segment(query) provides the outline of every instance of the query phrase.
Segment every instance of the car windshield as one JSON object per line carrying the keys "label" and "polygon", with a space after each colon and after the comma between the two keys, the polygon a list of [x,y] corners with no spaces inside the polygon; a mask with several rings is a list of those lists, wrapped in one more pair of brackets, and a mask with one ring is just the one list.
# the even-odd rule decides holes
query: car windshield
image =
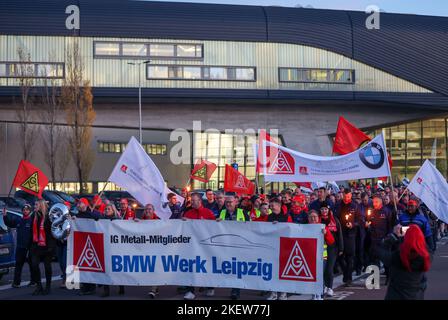
{"label": "car windshield", "polygon": [[76,202],[74,198],[71,196],[65,193],[61,192],[57,192],[56,194],[64,200],[70,202],[70,203],[74,203]]}
{"label": "car windshield", "polygon": [[45,192],[44,191],[43,196],[44,199],[53,203],[57,203],[64,202],[64,201],[61,197],[54,193],[50,192]]}

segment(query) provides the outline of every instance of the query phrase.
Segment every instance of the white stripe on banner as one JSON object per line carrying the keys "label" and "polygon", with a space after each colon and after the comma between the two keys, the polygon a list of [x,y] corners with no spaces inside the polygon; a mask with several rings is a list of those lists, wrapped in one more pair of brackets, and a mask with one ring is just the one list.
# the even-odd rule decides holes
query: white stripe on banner
{"label": "white stripe on banner", "polygon": [[68,240],[68,271],[73,269],[73,263],[79,270],[79,282],[115,285],[173,285],[213,287],[239,288],[309,294],[321,294],[323,290],[323,225],[301,225],[286,223],[247,222],[191,220],[185,221],[180,220],[128,221],[118,220],[112,221],[104,220],[96,221],[77,218],[72,224],[72,231]]}

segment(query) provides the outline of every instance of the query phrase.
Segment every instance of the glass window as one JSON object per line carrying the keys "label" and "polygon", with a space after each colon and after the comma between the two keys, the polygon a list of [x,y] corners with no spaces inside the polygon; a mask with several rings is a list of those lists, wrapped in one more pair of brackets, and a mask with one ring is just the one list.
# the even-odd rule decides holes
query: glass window
{"label": "glass window", "polygon": [[170,44],[150,44],[150,56],[159,57],[174,57],[174,52],[175,46]]}
{"label": "glass window", "polygon": [[196,45],[177,45],[177,56],[180,57],[196,57]]}
{"label": "glass window", "polygon": [[166,155],[167,153],[167,146],[166,145],[162,145],[162,155]]}
{"label": "glass window", "polygon": [[225,80],[227,79],[227,75],[226,68],[222,67],[210,67],[209,70],[209,78],[213,80]]}
{"label": "glass window", "polygon": [[255,80],[255,76],[254,69],[252,68],[237,68],[236,71],[236,79],[241,80]]}
{"label": "glass window", "polygon": [[201,79],[201,67],[197,66],[199,67],[183,67],[183,78],[186,79]]}
{"label": "glass window", "polygon": [[353,72],[349,70],[330,70],[330,82],[352,82],[352,74]]}
{"label": "glass window", "polygon": [[446,175],[447,166],[446,165],[446,147],[445,124],[445,119],[441,118],[437,119],[423,121],[423,158],[431,160],[436,166],[443,175]]}
{"label": "glass window", "polygon": [[354,83],[354,70],[321,69],[294,68],[280,68],[279,77],[280,82],[313,82],[328,83],[326,82],[335,83]]}
{"label": "glass window", "polygon": [[174,67],[169,66],[171,67],[168,67],[168,78],[173,79],[182,78],[182,68],[180,67],[172,66]]}
{"label": "glass window", "polygon": [[114,144],[115,150],[116,153],[120,153],[121,152],[120,149],[120,144]]}
{"label": "glass window", "polygon": [[147,45],[143,43],[123,43],[122,46],[122,54],[125,56],[147,56]]}
{"label": "glass window", "polygon": [[9,64],[9,76],[18,77],[35,77],[36,74],[35,69],[35,64],[27,63],[11,63],[13,64]]}
{"label": "glass window", "polygon": [[7,68],[6,69],[6,64],[0,64],[0,76],[7,76],[6,72]]}
{"label": "glass window", "polygon": [[328,76],[328,71],[326,70],[309,70],[308,73],[308,78],[310,81],[317,82],[327,82],[329,81]]}
{"label": "glass window", "polygon": [[148,68],[148,78],[161,78],[166,79],[169,77],[168,70],[168,66],[161,66],[149,65]]}
{"label": "glass window", "polygon": [[108,143],[104,143],[103,147],[103,149],[104,147],[103,152],[109,152],[109,144]]}
{"label": "glass window", "polygon": [[110,43],[100,42],[96,42],[95,45],[95,55],[110,56],[119,56],[120,54],[120,44],[118,43]]}

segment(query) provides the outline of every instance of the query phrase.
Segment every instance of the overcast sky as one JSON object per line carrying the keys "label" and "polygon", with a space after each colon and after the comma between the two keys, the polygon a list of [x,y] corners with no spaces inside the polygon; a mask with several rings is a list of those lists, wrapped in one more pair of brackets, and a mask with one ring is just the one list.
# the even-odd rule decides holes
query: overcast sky
{"label": "overcast sky", "polygon": [[418,14],[425,15],[435,15],[448,17],[448,0],[370,0],[364,1],[366,0],[189,0],[166,0],[167,1],[207,3],[236,4],[261,5],[266,6],[276,5],[278,6],[293,7],[299,4],[304,7],[310,5],[315,8],[326,9],[340,9],[361,11],[365,11],[365,8],[370,5],[375,5],[385,12],[398,13]]}

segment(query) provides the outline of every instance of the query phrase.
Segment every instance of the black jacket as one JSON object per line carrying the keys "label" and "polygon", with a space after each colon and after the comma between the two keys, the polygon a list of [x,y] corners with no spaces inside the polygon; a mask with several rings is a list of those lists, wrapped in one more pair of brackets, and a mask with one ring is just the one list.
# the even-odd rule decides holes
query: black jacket
{"label": "black jacket", "polygon": [[[360,211],[357,204],[353,201],[348,204],[342,202],[340,207],[338,216],[340,220],[341,228],[342,226],[343,235],[346,237],[356,237],[357,231],[357,227],[361,224],[360,222],[361,216]],[[352,222],[352,228],[349,228],[346,226],[347,222]],[[346,219],[346,214],[348,217],[348,221]]]}
{"label": "black jacket", "polygon": [[379,251],[379,255],[385,266],[389,268],[389,277],[390,281],[385,298],[387,300],[424,300],[424,294],[427,284],[426,276],[423,270],[424,263],[423,258],[418,257],[411,262],[411,266],[412,272],[410,272],[402,265],[399,248],[399,240],[394,235],[390,235],[383,241]]}
{"label": "black jacket", "polygon": [[[341,225],[339,221],[336,217],[334,217],[337,228],[336,232],[330,231],[332,234],[335,240],[335,243],[328,247],[337,247],[338,251],[338,253],[344,251],[344,243],[343,238],[342,229]],[[329,221],[327,222],[323,220],[321,222],[328,226]]]}
{"label": "black jacket", "polygon": [[98,211],[94,210],[93,211],[88,208],[87,209],[85,212],[79,212],[76,216],[76,218],[81,218],[98,220],[103,218],[103,216]]}
{"label": "black jacket", "polygon": [[14,215],[7,215],[4,217],[4,221],[7,226],[11,228],[16,228],[17,238],[17,248],[25,248],[29,249],[31,245],[32,239],[32,226],[33,218],[32,213],[27,219]]}

